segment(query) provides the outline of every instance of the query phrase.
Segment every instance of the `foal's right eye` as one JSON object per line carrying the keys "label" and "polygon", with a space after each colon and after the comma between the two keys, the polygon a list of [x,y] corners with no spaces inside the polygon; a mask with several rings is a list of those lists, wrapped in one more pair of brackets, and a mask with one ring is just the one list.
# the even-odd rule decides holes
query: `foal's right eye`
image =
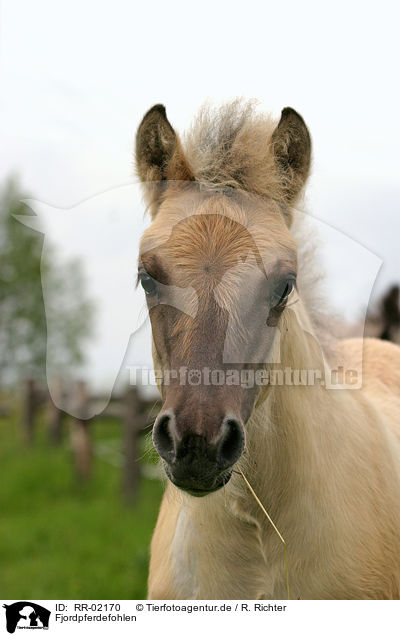
{"label": "foal's right eye", "polygon": [[153,278],[150,276],[146,274],[142,274],[140,277],[140,281],[143,289],[144,289],[145,293],[147,296],[151,296],[155,294],[157,290],[157,285]]}

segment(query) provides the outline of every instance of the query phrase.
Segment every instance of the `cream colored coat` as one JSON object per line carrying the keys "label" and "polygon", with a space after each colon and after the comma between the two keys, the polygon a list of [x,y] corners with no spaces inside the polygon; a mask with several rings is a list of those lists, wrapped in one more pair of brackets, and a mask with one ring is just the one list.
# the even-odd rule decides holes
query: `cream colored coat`
{"label": "cream colored coat", "polygon": [[[301,387],[271,388],[265,400],[257,406],[247,426],[247,450],[239,464],[285,539],[287,545],[291,598],[314,599],[392,599],[400,597],[400,347],[368,338],[364,343],[364,364],[363,387],[359,390],[327,390],[321,387]],[[160,599],[287,599],[283,546],[238,474],[234,474],[226,489],[198,500],[178,491],[170,482],[165,493],[152,542],[148,597]],[[348,340],[341,344],[351,368],[360,368],[362,340]],[[295,355],[287,348],[288,363],[295,363]]]}

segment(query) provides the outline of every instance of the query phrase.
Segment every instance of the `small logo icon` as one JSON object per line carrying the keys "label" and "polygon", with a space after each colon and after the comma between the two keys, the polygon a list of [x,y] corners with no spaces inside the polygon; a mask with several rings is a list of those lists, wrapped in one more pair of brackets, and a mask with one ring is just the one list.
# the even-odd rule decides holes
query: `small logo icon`
{"label": "small logo icon", "polygon": [[3,606],[6,611],[6,626],[9,633],[13,634],[17,628],[20,629],[48,629],[49,621],[51,612],[47,609],[35,603],[28,601],[20,601],[9,605],[5,604]]}

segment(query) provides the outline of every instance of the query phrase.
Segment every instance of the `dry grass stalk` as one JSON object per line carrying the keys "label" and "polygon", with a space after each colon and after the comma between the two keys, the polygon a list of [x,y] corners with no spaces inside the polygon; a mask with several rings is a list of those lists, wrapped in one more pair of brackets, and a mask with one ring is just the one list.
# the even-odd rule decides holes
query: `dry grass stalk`
{"label": "dry grass stalk", "polygon": [[286,543],[283,537],[276,526],[268,513],[247,479],[241,469],[237,466],[239,472],[254,498],[262,510],[278,536],[283,545],[284,556],[286,573],[286,583],[288,600],[290,600],[289,574],[287,558]]}

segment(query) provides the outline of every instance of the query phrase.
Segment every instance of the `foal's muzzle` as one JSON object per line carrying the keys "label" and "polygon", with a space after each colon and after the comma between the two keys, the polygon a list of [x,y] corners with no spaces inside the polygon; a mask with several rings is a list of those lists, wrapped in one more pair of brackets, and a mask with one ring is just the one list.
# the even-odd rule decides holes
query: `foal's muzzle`
{"label": "foal's muzzle", "polygon": [[167,476],[178,487],[195,496],[203,496],[217,490],[229,481],[233,466],[242,454],[245,444],[244,428],[241,422],[233,416],[226,416],[211,439],[207,439],[206,434],[200,434],[187,429],[182,433],[178,431],[175,415],[172,409],[160,413],[156,420],[153,431],[153,440],[155,448],[163,460]]}

